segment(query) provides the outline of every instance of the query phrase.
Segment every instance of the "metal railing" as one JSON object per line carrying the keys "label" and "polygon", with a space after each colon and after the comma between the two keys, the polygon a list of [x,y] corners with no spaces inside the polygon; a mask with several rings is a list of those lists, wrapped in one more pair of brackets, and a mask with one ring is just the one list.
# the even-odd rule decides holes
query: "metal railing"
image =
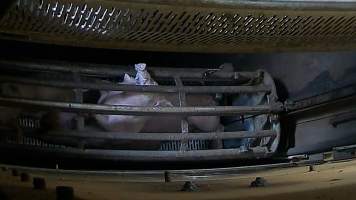
{"label": "metal railing", "polygon": [[[268,138],[272,141],[279,139],[279,129],[272,125],[270,130],[239,131],[227,132],[195,133],[190,133],[186,117],[191,116],[232,116],[273,115],[283,110],[283,106],[276,101],[276,93],[273,81],[266,72],[261,71],[255,72],[231,72],[217,71],[208,75],[206,69],[188,69],[150,68],[154,78],[170,77],[174,79],[177,86],[144,86],[120,85],[109,83],[100,83],[94,76],[98,75],[103,76],[123,75],[126,71],[110,66],[96,66],[81,64],[74,64],[64,65],[60,63],[30,62],[1,60],[0,69],[4,71],[25,71],[56,72],[67,73],[75,77],[75,81],[31,78],[11,75],[0,75],[0,84],[5,82],[46,86],[64,88],[71,88],[77,90],[75,102],[47,101],[36,99],[28,99],[0,96],[0,106],[6,106],[20,108],[26,108],[42,110],[55,110],[78,113],[77,118],[78,123],[76,131],[51,131],[46,134],[31,133],[27,136],[58,144],[71,146],[76,148],[60,149],[45,149],[37,147],[21,146],[25,150],[32,150],[49,153],[56,152],[62,155],[88,157],[102,159],[127,160],[134,161],[185,161],[231,159],[260,158],[271,156],[276,151],[268,146],[257,151],[247,151],[239,148],[231,149],[224,149],[221,145],[207,150],[189,150],[183,146],[190,140],[199,140],[220,141],[228,139],[257,138]],[[181,124],[182,133],[128,133],[106,132],[85,132],[81,131],[85,125],[82,113],[121,115],[136,115],[140,116],[153,115],[176,115],[183,116]],[[179,106],[169,107],[155,107],[108,105],[104,105],[83,103],[83,93],[81,89],[110,90],[163,93],[176,93],[179,98]],[[233,94],[265,94],[269,96],[267,104],[250,106],[187,106],[185,97],[187,93],[200,94],[204,93]],[[98,148],[123,140],[138,141],[181,141],[182,146],[179,151],[123,150]],[[207,86],[185,86],[182,80],[187,77],[202,81],[222,77],[221,81],[238,83],[242,78],[245,85]],[[278,120],[270,120],[272,124],[279,124]],[[8,145],[2,145],[3,149]],[[95,145],[95,149],[89,148]]]}

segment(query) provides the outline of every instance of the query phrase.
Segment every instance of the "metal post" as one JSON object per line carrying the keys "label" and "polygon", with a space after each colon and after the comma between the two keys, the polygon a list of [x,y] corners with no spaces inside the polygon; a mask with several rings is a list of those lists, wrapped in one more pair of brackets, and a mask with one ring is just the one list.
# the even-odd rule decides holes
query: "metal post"
{"label": "metal post", "polygon": [[[76,127],[75,127],[78,131],[82,131],[84,128],[85,124],[83,114],[79,112],[76,117]],[[74,88],[75,96],[75,102],[78,103],[83,103],[83,90],[79,88],[75,89]],[[73,76],[74,76],[74,80],[76,83],[80,83],[81,81],[80,75],[76,73],[74,73]]]}
{"label": "metal post", "polygon": [[[189,130],[189,125],[186,116],[184,116],[181,121],[181,128],[182,134],[188,134]],[[186,93],[181,90],[179,90],[178,97],[179,95],[179,106],[182,107],[186,106]],[[184,139],[182,140],[181,141],[180,151],[184,151],[188,150],[188,140]],[[176,76],[177,77],[174,77],[175,82],[177,87],[180,89],[182,88],[184,86],[182,81],[181,81],[180,77]]]}

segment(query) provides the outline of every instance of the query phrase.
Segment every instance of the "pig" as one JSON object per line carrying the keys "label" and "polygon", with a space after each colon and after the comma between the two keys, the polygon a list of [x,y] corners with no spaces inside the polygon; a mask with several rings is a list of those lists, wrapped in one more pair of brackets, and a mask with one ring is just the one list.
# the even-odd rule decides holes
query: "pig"
{"label": "pig", "polygon": [[[98,104],[116,105],[135,106],[160,106],[169,105],[169,101],[159,101],[157,95],[146,93],[131,92],[113,91],[101,91],[101,96],[98,101]],[[149,118],[148,116],[141,116],[119,115],[98,115],[100,114],[94,116],[100,125],[106,130],[110,131],[125,132],[130,132],[134,133],[139,132],[144,126],[146,122]],[[135,79],[126,74],[125,75],[122,84],[130,84],[128,85],[136,84]]]}
{"label": "pig", "polygon": [[[38,111],[28,108],[24,109],[15,107],[0,107],[0,127],[9,127],[18,129],[17,124],[17,119],[20,114],[26,114],[31,113],[42,118],[41,126],[47,129],[69,129],[72,127],[73,121],[75,114],[56,111]],[[74,100],[75,94],[73,90],[56,88],[43,86],[27,85],[23,84],[11,83],[2,83],[0,86],[0,90],[1,96],[8,97],[17,98],[32,99],[50,101],[57,101],[70,102]]]}
{"label": "pig", "polygon": [[[146,125],[141,132],[169,132],[167,133],[176,132],[181,132],[181,121],[184,117],[176,116],[151,116],[147,121]],[[220,125],[220,120],[218,116],[190,116],[186,118],[191,130],[189,131],[197,131],[210,132],[217,131],[217,129]],[[209,95],[186,95],[186,102],[187,106],[215,106],[216,103],[213,97]],[[179,106],[179,97],[174,94],[164,94],[163,97],[171,104],[168,106]]]}
{"label": "pig", "polygon": [[[139,132],[181,132],[181,121],[183,118],[179,116],[139,116],[117,115],[96,115],[95,117],[100,125],[107,131],[126,132],[136,133]],[[110,91],[102,91],[101,96],[98,102],[100,104],[115,105],[138,106],[153,106],[170,107],[179,105],[179,97],[175,94],[140,93],[134,92]],[[187,119],[189,125],[194,128],[201,131],[208,132],[216,131],[220,124],[219,117],[215,116],[189,116]],[[135,78],[125,74],[123,82],[120,84],[139,85],[159,85],[151,77],[149,73],[147,72],[145,64],[137,64],[135,67],[137,73]],[[187,106],[213,106],[216,104],[212,96],[206,95],[187,95]]]}

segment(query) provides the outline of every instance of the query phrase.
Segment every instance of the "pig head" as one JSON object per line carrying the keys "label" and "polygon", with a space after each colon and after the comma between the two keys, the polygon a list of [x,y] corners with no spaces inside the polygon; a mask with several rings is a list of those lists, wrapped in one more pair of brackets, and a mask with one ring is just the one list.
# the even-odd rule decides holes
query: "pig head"
{"label": "pig head", "polygon": [[[17,98],[32,99],[50,101],[58,101],[69,102],[73,101],[75,96],[74,91],[70,90],[50,87],[30,85],[11,83],[2,83],[0,86],[0,92],[1,96],[8,97]],[[9,127],[7,126],[14,127],[17,123],[17,119],[20,114],[29,113],[36,113],[37,116],[42,116],[43,121],[45,122],[40,124],[48,129],[70,129],[75,114],[56,111],[41,111],[35,110],[28,108],[24,109],[22,108],[0,107],[0,126]]]}

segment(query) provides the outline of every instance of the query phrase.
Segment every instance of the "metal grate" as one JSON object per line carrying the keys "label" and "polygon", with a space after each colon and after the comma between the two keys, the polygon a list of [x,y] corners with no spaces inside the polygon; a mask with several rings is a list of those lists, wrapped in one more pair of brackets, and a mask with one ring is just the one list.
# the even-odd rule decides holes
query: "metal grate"
{"label": "metal grate", "polygon": [[199,7],[156,4],[142,4],[117,1],[108,3],[107,1],[94,1],[86,2],[75,0],[70,1],[58,0],[19,0],[8,12],[0,22],[0,31],[8,36],[12,34],[26,36],[22,39],[28,40],[73,45],[112,48],[145,49],[152,50],[227,52],[281,49],[320,49],[351,48],[355,46],[356,26],[356,8],[351,6],[348,10],[322,11],[318,10],[278,9],[265,9],[261,7],[253,9],[246,9],[242,6],[236,6],[231,9],[225,7],[219,8],[212,6],[203,6]]}
{"label": "metal grate", "polygon": [[41,128],[40,127],[40,119],[37,119],[30,116],[20,116],[18,119],[18,124],[20,128],[37,129]]}
{"label": "metal grate", "polygon": [[[189,140],[186,145],[188,150],[204,150],[208,149],[209,145],[209,143],[208,141],[196,140]],[[176,151],[180,150],[182,143],[179,141],[173,141],[169,142],[162,142],[160,149],[162,151]]]}

